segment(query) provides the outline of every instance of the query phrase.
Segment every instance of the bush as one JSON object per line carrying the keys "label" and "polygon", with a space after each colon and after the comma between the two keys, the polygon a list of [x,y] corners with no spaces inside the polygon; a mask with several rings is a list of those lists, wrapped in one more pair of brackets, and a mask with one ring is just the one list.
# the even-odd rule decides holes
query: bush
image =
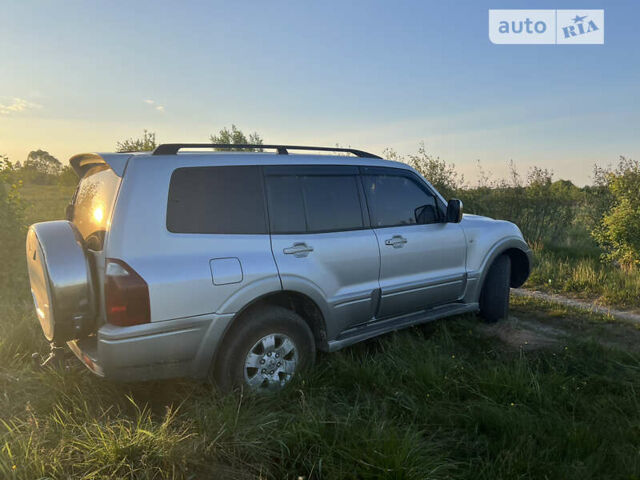
{"label": "bush", "polygon": [[553,181],[553,174],[550,170],[536,167],[530,169],[524,182],[512,161],[508,179],[493,181],[481,171],[481,182],[477,187],[461,189],[456,193],[463,201],[466,212],[507,220],[517,224],[528,241],[534,243],[568,243],[571,236],[588,238],[588,233],[584,228],[576,232],[572,231],[576,226],[573,221],[582,204],[584,197],[583,192],[569,181],[565,180]]}
{"label": "bush", "polygon": [[21,182],[11,183],[15,175],[15,166],[4,157],[0,157],[0,264],[2,268],[0,272],[0,291],[4,293],[21,286],[16,278],[23,278],[22,274],[16,277],[15,272],[24,267],[24,244],[26,227],[24,217],[24,205],[20,195]]}
{"label": "bush", "polygon": [[383,153],[385,158],[406,163],[412,167],[417,171],[425,178],[447,199],[453,198],[463,186],[464,182],[464,177],[455,170],[455,165],[447,163],[438,157],[434,157],[426,152],[425,145],[421,141],[417,153],[409,155],[406,158],[391,149],[386,149]]}
{"label": "bush", "polygon": [[62,186],[74,186],[78,184],[79,180],[78,176],[71,166],[63,166],[57,179],[57,183]]}
{"label": "bush", "polygon": [[621,157],[617,169],[606,172],[606,183],[613,200],[611,209],[605,214],[600,223],[593,231],[593,236],[603,249],[605,259],[619,263],[624,269],[632,269],[640,265],[640,162]]}
{"label": "bush", "polygon": [[139,138],[130,138],[120,142],[117,142],[116,149],[117,152],[129,152],[152,151],[157,147],[156,136],[155,132],[149,132],[145,129],[143,132],[143,136]]}
{"label": "bush", "polygon": [[[231,130],[225,127],[219,131],[217,135],[213,134],[209,137],[210,142],[214,144],[244,144],[263,145],[263,138],[256,132],[251,133],[247,136],[233,124],[231,126]],[[233,148],[223,148],[215,150],[227,151],[234,150]],[[241,149],[245,151],[262,151],[262,149]]]}
{"label": "bush", "polygon": [[[518,225],[528,242],[539,244],[557,244],[577,246],[583,248],[593,248],[593,243],[587,226],[597,223],[608,203],[608,197],[603,191],[603,187],[595,185],[589,193],[586,189],[580,189],[568,180],[553,180],[553,172],[544,168],[532,167],[524,180],[518,172],[513,162],[510,163],[509,174],[506,179],[494,180],[478,164],[480,180],[475,188],[464,183],[464,177],[455,170],[455,165],[428,154],[422,142],[416,154],[412,154],[405,157],[390,149],[384,151],[385,158],[406,163],[415,169],[431,183],[446,199],[459,197],[463,202],[465,212],[510,221]],[[593,200],[597,204],[597,208],[591,208],[588,202]]]}

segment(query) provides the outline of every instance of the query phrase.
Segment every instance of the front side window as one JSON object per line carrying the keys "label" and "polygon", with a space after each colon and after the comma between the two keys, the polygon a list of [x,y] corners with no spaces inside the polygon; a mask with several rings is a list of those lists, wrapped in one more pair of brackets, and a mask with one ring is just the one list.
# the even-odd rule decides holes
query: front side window
{"label": "front side window", "polygon": [[89,169],[79,184],[73,202],[73,212],[71,220],[75,225],[85,241],[88,249],[99,251],[103,249],[105,236],[107,232],[119,185],[121,180],[108,165],[99,165]]}
{"label": "front side window", "polygon": [[266,178],[267,191],[272,233],[316,233],[360,229],[364,227],[364,222],[358,186],[357,175],[273,175]]}
{"label": "front side window", "polygon": [[266,234],[267,230],[261,174],[257,166],[222,166],[220,167],[188,167],[176,169],[173,173],[170,181],[167,210],[167,228],[170,232],[179,233],[220,234]]}
{"label": "front side window", "polygon": [[406,225],[436,223],[441,221],[439,208],[435,197],[424,189],[412,178],[402,175],[393,175],[380,174],[376,175],[367,175],[363,177],[364,185],[371,216],[372,227],[384,227]]}

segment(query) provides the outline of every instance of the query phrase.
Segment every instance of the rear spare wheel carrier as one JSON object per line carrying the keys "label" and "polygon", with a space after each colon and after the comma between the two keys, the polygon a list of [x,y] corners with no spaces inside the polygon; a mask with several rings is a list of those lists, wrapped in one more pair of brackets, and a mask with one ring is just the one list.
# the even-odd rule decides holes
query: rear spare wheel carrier
{"label": "rear spare wheel carrier", "polygon": [[46,338],[51,342],[58,344],[87,335],[93,327],[95,314],[90,267],[81,236],[73,224],[64,220],[38,223],[31,226],[27,234],[26,251],[30,284],[37,315]]}

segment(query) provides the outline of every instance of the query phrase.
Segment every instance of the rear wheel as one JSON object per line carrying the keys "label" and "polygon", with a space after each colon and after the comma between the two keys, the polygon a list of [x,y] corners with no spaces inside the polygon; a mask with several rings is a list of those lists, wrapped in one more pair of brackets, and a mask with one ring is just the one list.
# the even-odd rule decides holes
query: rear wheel
{"label": "rear wheel", "polygon": [[280,389],[302,370],[312,365],[315,359],[315,343],[313,335],[307,323],[294,312],[278,306],[268,306],[247,313],[238,319],[236,324],[225,338],[213,370],[213,379],[223,393],[236,388],[245,388],[260,392]]}
{"label": "rear wheel", "polygon": [[483,285],[479,300],[480,312],[485,321],[492,323],[508,317],[509,307],[510,279],[511,263],[508,255],[503,254],[494,261],[488,272]]}

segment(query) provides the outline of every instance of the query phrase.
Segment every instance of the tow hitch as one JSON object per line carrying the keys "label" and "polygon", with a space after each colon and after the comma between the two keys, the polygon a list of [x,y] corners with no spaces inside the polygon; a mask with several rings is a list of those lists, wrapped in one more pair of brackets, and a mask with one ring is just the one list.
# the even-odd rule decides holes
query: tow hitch
{"label": "tow hitch", "polygon": [[49,355],[41,362],[42,356],[37,352],[32,353],[32,360],[34,364],[40,368],[50,367],[55,368],[60,368],[64,367],[65,359],[65,348],[51,343],[51,349]]}

